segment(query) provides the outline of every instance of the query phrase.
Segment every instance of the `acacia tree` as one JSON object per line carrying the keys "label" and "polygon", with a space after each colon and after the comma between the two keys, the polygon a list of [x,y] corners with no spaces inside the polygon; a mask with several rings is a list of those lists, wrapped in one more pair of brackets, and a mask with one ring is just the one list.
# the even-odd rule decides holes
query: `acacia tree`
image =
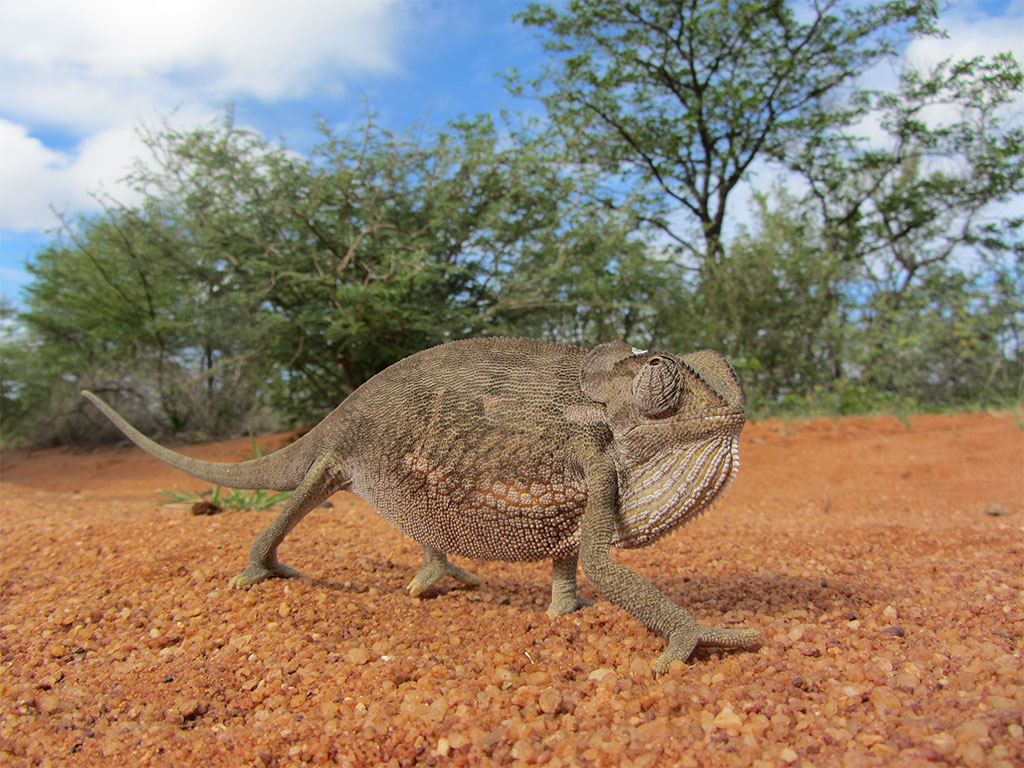
{"label": "acacia tree", "polygon": [[849,110],[857,119],[876,118],[882,134],[869,139],[847,131],[827,130],[805,134],[789,146],[790,166],[800,171],[810,186],[803,203],[817,214],[825,249],[857,269],[847,292],[861,336],[850,348],[850,368],[857,370],[864,386],[874,391],[900,392],[934,403],[974,396],[986,386],[1007,394],[1020,390],[1019,370],[1022,357],[1018,331],[1024,321],[1020,275],[1024,219],[998,207],[1024,194],[1024,128],[1012,109],[1024,90],[1024,73],[1009,53],[958,61],[944,60],[928,70],[907,69],[894,92],[865,91],[856,95]]}
{"label": "acacia tree", "polygon": [[[539,95],[581,163],[598,163],[648,192],[652,213],[647,218],[701,266],[721,259],[724,253],[722,237],[732,195],[755,161],[780,156],[795,134],[848,124],[848,112],[835,108],[836,91],[891,53],[910,32],[935,32],[935,0],[891,0],[847,9],[840,0],[794,4],[776,0],[571,0],[564,11],[536,3],[517,16],[523,24],[540,29],[552,58],[542,77],[525,84],[514,76],[510,87],[519,94],[529,85]],[[689,237],[696,223],[697,239]]]}
{"label": "acacia tree", "polygon": [[842,291],[852,275],[852,269],[828,249],[815,213],[784,188],[754,195],[755,219],[750,229],[744,228],[726,243],[726,256],[715,266],[714,279],[701,282],[699,290],[686,291],[684,300],[665,303],[659,310],[669,317],[661,324],[670,343],[681,349],[709,347],[727,350],[741,377],[748,406],[755,414],[796,408],[819,392],[822,384],[838,377],[846,335],[843,327],[849,318]]}
{"label": "acacia tree", "polygon": [[[489,117],[459,119],[434,136],[417,130],[395,135],[378,127],[370,116],[358,130],[341,135],[321,124],[322,140],[306,159],[268,146],[260,138],[229,123],[184,133],[167,130],[152,138],[154,154],[164,161],[141,169],[136,180],[152,198],[171,208],[194,245],[207,253],[206,261],[229,274],[268,311],[262,344],[265,355],[288,374],[286,388],[277,390],[279,407],[298,416],[332,407],[354,387],[400,357],[435,344],[470,335],[523,332],[583,343],[636,331],[659,270],[650,265],[635,273],[632,268],[649,262],[626,214],[597,207],[583,191],[591,181],[586,174],[568,174],[545,138],[511,126],[500,131]],[[591,265],[587,275],[580,275],[581,258]],[[614,265],[624,258],[631,262],[625,272]],[[608,275],[625,275],[616,284]]]}
{"label": "acacia tree", "polygon": [[[166,127],[147,136],[150,154],[130,178],[144,200],[137,208],[113,207],[68,229],[68,239],[38,255],[23,321],[28,329],[21,369],[71,351],[40,380],[39,393],[54,384],[64,393],[63,409],[74,408],[76,385],[100,383],[109,396],[162,410],[164,430],[242,423],[237,410],[268,401],[288,420],[317,419],[363,381],[399,358],[435,344],[470,335],[522,333],[585,344],[641,333],[660,279],[661,265],[648,257],[628,215],[593,204],[588,174],[570,174],[546,139],[523,128],[498,129],[490,118],[461,119],[437,134],[421,130],[392,135],[369,119],[361,128],[341,135],[322,125],[322,142],[305,156],[271,144],[253,132],[236,127],[229,113],[225,120],[185,132]],[[204,418],[195,400],[211,403],[223,393],[221,420]],[[18,405],[7,392],[28,392],[25,375],[0,397],[5,409]]]}
{"label": "acacia tree", "polygon": [[1006,53],[960,61],[944,60],[928,71],[909,69],[903,72],[896,92],[865,91],[857,93],[848,112],[851,119],[876,118],[882,135],[869,140],[860,133],[832,128],[807,132],[793,139],[786,148],[790,166],[806,179],[810,189],[804,201],[817,210],[831,250],[863,265],[865,278],[897,301],[930,267],[949,263],[954,255],[970,250],[982,255],[1013,251],[1023,219],[995,214],[995,204],[1008,202],[1024,192],[1024,128],[1010,110],[1024,91],[1024,72],[1011,54]]}
{"label": "acacia tree", "polygon": [[27,267],[35,279],[26,289],[26,309],[18,318],[24,332],[8,346],[8,369],[20,408],[27,420],[22,430],[39,443],[73,441],[112,433],[81,408],[80,387],[92,388],[115,401],[145,428],[210,435],[244,423],[254,407],[254,392],[263,384],[267,369],[251,358],[251,345],[259,335],[259,307],[207,266],[189,243],[152,208],[110,208],[99,217],[65,222],[60,239],[39,253]]}

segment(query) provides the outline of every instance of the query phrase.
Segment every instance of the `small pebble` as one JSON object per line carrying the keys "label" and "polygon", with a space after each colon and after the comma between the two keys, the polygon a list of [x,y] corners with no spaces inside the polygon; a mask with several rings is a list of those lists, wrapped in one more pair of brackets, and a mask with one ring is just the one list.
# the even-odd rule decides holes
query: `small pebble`
{"label": "small pebble", "polygon": [[196,502],[191,506],[191,514],[195,516],[207,516],[219,514],[223,512],[223,508],[208,501],[205,500]]}

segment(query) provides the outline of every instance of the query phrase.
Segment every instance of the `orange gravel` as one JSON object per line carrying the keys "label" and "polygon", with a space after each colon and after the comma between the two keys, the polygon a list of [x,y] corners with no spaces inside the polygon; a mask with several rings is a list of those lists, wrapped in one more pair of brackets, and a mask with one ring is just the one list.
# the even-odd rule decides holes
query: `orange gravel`
{"label": "orange gravel", "polygon": [[[227,580],[245,565],[249,543],[275,513],[232,512],[206,518],[160,504],[155,488],[204,488],[131,447],[86,454],[61,449],[3,455],[0,600],[0,766],[127,766],[457,765],[762,766],[950,765],[1019,767],[1024,759],[1024,599],[1024,433],[1019,413],[982,413],[895,418],[758,422],[744,430],[740,476],[718,508],[649,549],[616,553],[617,559],[648,576],[705,623],[760,629],[770,642],[757,653],[704,651],[655,680],[648,668],[665,643],[582,584],[595,606],[555,620],[545,618],[551,565],[457,561],[483,578],[483,586],[467,591],[449,582],[431,599],[409,599],[402,590],[420,563],[420,550],[350,494],[340,494],[304,520],[282,547],[282,560],[304,571],[302,580],[266,582],[246,592],[227,589]],[[191,454],[218,461],[245,456],[246,440],[186,449]],[[283,444],[281,436],[260,441],[269,449]]]}

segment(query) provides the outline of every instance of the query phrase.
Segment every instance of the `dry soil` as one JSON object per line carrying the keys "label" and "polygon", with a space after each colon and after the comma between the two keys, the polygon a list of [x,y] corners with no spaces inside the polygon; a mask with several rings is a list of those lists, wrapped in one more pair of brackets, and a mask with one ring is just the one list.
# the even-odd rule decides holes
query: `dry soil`
{"label": "dry soil", "polygon": [[[231,591],[226,582],[246,564],[249,543],[275,512],[229,512],[208,518],[160,504],[157,488],[205,488],[130,447],[90,453],[56,450],[3,454],[0,515],[0,765],[135,766],[447,765],[796,766],[924,765],[1019,766],[1024,762],[1022,634],[1024,630],[1024,434],[1021,414],[1000,413],[754,423],[743,432],[740,476],[717,508],[648,549],[616,553],[617,559],[646,575],[705,623],[760,629],[769,643],[757,652],[701,651],[656,680],[649,669],[665,642],[581,583],[595,605],[554,621],[545,617],[550,565],[458,561],[484,579],[475,591],[446,583],[433,597],[412,600],[402,591],[419,564],[420,550],[358,499],[343,493],[305,519],[282,547],[282,560],[302,570],[304,578]],[[245,440],[185,449],[191,455],[222,461],[246,456]],[[286,435],[260,441],[265,448],[279,447]]]}

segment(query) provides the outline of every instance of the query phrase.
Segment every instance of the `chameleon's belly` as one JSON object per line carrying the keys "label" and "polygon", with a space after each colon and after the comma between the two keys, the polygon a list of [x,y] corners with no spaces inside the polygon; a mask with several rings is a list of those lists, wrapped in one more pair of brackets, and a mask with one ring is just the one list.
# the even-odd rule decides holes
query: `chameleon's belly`
{"label": "chameleon's belly", "polygon": [[468,474],[459,463],[434,463],[419,455],[408,455],[401,471],[379,476],[372,482],[355,483],[353,489],[407,535],[420,543],[450,554],[489,560],[524,561],[564,556],[578,549],[579,529],[586,499],[583,477],[560,464],[543,462],[518,467],[516,471],[480,471],[479,463],[470,463],[477,471]]}
{"label": "chameleon's belly", "polygon": [[532,358],[525,363],[503,358],[454,376],[438,367],[423,371],[421,377],[388,391],[386,397],[372,403],[374,413],[396,408],[410,416],[400,421],[374,422],[371,439],[379,446],[352,459],[353,477],[351,488],[412,539],[446,553],[482,559],[531,560],[565,556],[575,551],[586,499],[586,482],[571,446],[573,424],[563,414],[578,398],[578,368],[565,364],[544,376],[543,361]]}

